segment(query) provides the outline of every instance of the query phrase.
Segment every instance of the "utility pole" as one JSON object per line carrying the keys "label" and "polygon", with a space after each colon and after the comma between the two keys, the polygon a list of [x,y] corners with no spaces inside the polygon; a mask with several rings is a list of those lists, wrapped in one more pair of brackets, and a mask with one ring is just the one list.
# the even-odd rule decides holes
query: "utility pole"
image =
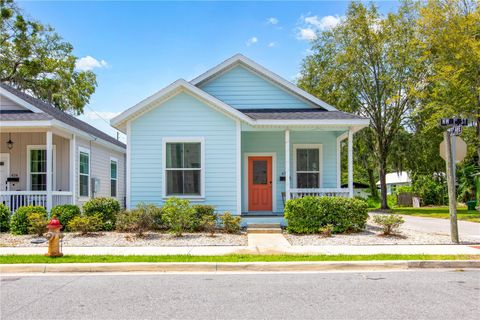
{"label": "utility pole", "polygon": [[444,137],[446,153],[446,167],[447,181],[449,201],[450,225],[451,237],[451,241],[455,243],[459,243],[458,229],[457,220],[456,192],[455,173],[455,166],[452,154],[452,150],[451,135],[448,129],[444,133]]}

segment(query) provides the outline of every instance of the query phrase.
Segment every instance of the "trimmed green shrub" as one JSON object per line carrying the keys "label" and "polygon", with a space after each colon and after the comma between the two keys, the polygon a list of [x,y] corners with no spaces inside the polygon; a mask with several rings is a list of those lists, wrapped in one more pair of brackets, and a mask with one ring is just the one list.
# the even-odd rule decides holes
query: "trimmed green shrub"
{"label": "trimmed green shrub", "polygon": [[[197,231],[201,231],[204,230],[203,227],[203,217],[206,216],[214,216],[216,220],[215,209],[215,207],[210,205],[206,205],[198,204],[197,205],[193,205],[192,207],[195,211],[195,218],[193,226],[193,230]],[[207,220],[212,218],[206,218]]]}
{"label": "trimmed green shrub", "polygon": [[220,219],[222,223],[223,229],[228,233],[237,233],[241,230],[240,225],[241,217],[239,216],[233,216],[230,212],[226,212],[220,216]]}
{"label": "trimmed green shrub", "polygon": [[103,223],[102,218],[98,215],[93,215],[91,216],[76,216],[71,220],[69,221],[68,225],[68,229],[75,232],[79,232],[83,235],[93,232],[99,231],[102,229]]}
{"label": "trimmed green shrub", "polygon": [[195,209],[190,206],[190,201],[173,197],[167,200],[164,205],[162,209],[162,219],[169,230],[177,236],[182,236],[182,233],[188,230],[190,230],[194,227],[195,213]]}
{"label": "trimmed green shrub", "polygon": [[397,232],[400,226],[404,223],[404,219],[399,215],[395,214],[388,214],[386,215],[376,215],[373,217],[373,221],[378,225],[382,227],[383,233],[385,235],[389,235]]}
{"label": "trimmed green shrub", "polygon": [[30,234],[35,234],[38,236],[42,236],[46,231],[46,227],[48,223],[46,217],[46,216],[39,212],[31,212],[27,214],[29,223],[28,230]]}
{"label": "trimmed green shrub", "polygon": [[44,207],[40,206],[24,206],[20,207],[15,211],[10,220],[10,229],[13,234],[19,235],[28,234],[30,225],[29,217],[29,213],[38,213],[42,215],[46,220],[47,216],[47,213]]}
{"label": "trimmed green shrub", "polygon": [[142,236],[144,232],[152,230],[159,227],[157,223],[161,216],[161,209],[153,205],[138,204],[136,208],[130,211],[124,211],[117,214],[116,224],[116,228],[118,231],[133,232],[137,233],[138,236]]}
{"label": "trimmed green shrub", "polygon": [[70,204],[66,204],[64,205],[58,205],[52,208],[51,211],[51,217],[55,216],[60,222],[64,231],[70,231],[68,228],[68,224],[74,217],[82,215],[79,207],[75,205]]}
{"label": "trimmed green shrub", "polygon": [[103,230],[108,231],[113,230],[115,225],[115,219],[117,214],[120,210],[120,204],[116,199],[112,198],[103,197],[99,197],[90,200],[83,205],[84,214],[88,216],[99,215],[103,223]]}
{"label": "trimmed green shrub", "polygon": [[321,236],[326,237],[331,237],[332,235],[333,229],[333,225],[329,224],[326,225],[319,228],[319,233],[320,231]]}
{"label": "trimmed green shrub", "polygon": [[201,219],[201,226],[204,231],[208,232],[210,237],[213,237],[215,233],[217,225],[217,219],[216,215],[212,215],[206,214],[207,215],[203,215]]}
{"label": "trimmed green shrub", "polygon": [[353,198],[335,197],[320,197],[306,196],[306,197],[288,200],[285,207],[285,218],[288,222],[287,230],[292,233],[310,234],[319,232],[319,228],[331,224],[333,227],[332,233],[353,232],[364,229],[368,218],[367,205],[365,201]]}
{"label": "trimmed green shrub", "polygon": [[5,232],[9,231],[10,227],[10,218],[11,214],[9,209],[6,205],[2,204],[0,204],[0,232]]}

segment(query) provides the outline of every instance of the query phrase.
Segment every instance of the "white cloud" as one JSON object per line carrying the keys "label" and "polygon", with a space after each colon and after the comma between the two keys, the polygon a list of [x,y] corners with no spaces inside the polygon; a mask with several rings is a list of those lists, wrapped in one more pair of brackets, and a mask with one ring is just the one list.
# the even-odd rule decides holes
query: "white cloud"
{"label": "white cloud", "polygon": [[270,48],[278,46],[277,45],[277,43],[275,42],[272,42],[268,43],[268,45],[269,49]]}
{"label": "white cloud", "polygon": [[98,120],[100,119],[109,120],[115,117],[120,114],[120,112],[116,112],[100,111],[95,111],[97,112],[89,111],[91,112],[86,112],[82,115],[84,115],[86,119],[93,120]]}
{"label": "white cloud", "polygon": [[316,16],[311,16],[305,17],[304,21],[308,24],[313,26],[319,30],[323,31],[325,30],[329,30],[335,27],[340,23],[343,18],[337,15],[333,16],[331,15],[325,16],[319,19],[318,16],[314,15]]}
{"label": "white cloud", "polygon": [[277,25],[279,21],[278,19],[274,17],[271,17],[267,19],[267,22],[268,24]]}
{"label": "white cloud", "polygon": [[254,36],[252,37],[251,38],[247,40],[246,45],[249,46],[258,42],[258,38]]}
{"label": "white cloud", "polygon": [[315,31],[311,28],[300,28],[298,34],[297,33],[297,38],[301,40],[309,40],[307,41],[315,40],[317,37]]}
{"label": "white cloud", "polygon": [[107,62],[104,60],[98,60],[94,58],[91,56],[87,55],[87,56],[81,58],[77,60],[75,65],[76,69],[83,71],[89,71],[94,69],[95,68],[103,68],[108,66]]}

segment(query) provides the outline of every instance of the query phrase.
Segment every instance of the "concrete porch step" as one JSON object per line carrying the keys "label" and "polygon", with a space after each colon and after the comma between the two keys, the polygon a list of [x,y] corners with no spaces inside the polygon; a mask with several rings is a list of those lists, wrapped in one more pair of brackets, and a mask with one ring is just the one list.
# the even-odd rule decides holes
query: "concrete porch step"
{"label": "concrete porch step", "polygon": [[280,228],[280,223],[248,223],[247,226],[247,228]]}
{"label": "concrete porch step", "polygon": [[253,234],[254,233],[259,234],[263,233],[268,234],[276,233],[277,234],[281,234],[282,230],[279,223],[251,223],[247,225],[247,233]]}

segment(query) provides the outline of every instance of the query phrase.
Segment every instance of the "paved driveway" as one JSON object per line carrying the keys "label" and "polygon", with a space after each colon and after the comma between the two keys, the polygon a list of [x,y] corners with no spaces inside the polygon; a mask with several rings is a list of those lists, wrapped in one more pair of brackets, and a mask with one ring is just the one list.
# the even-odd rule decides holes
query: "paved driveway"
{"label": "paved driveway", "polygon": [[[430,218],[424,217],[419,217],[406,215],[402,215],[405,221],[402,227],[422,232],[429,233],[448,235],[450,235],[450,223],[449,219]],[[480,223],[462,221],[458,221],[459,234],[460,238],[465,237],[476,239],[480,239]],[[370,213],[371,216],[378,213]]]}

